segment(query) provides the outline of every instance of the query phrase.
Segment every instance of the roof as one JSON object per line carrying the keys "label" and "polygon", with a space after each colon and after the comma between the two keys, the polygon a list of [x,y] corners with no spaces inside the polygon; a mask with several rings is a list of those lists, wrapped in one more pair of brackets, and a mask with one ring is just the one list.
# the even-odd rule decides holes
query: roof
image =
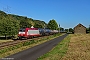
{"label": "roof", "polygon": [[38,30],[38,28],[26,28],[26,30]]}
{"label": "roof", "polygon": [[79,26],[83,26],[85,29],[86,27],[79,23],[78,25],[73,28],[75,28]]}

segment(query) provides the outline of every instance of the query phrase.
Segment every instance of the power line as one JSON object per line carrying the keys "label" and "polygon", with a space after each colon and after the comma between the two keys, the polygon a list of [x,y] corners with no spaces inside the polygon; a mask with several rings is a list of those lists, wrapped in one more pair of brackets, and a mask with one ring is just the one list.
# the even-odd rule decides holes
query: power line
{"label": "power line", "polygon": [[24,13],[24,12],[18,10],[9,6],[9,5],[4,4],[0,2],[0,3],[2,6],[2,11],[6,12],[7,13],[11,13],[11,10],[19,12]]}
{"label": "power line", "polygon": [[[5,4],[2,4],[0,1],[0,3],[2,6],[2,11],[9,13],[11,13],[10,10],[11,7]],[[4,8],[4,6],[5,6],[5,7]]]}
{"label": "power line", "polygon": [[3,11],[7,12],[8,13],[12,13],[10,11],[10,7],[8,5],[7,7],[3,7]]}
{"label": "power line", "polygon": [[[11,13],[11,10],[15,12],[20,12],[20,13],[23,13],[24,15],[27,14],[21,11],[21,10],[18,10],[9,6],[9,5],[7,5],[0,2],[0,4],[2,4],[0,5],[2,7],[2,11],[6,12],[6,13]],[[20,15],[23,16],[23,15],[20,14],[16,14],[16,15]],[[15,13],[12,13],[12,14],[15,14]],[[1,5],[2,5],[2,6]]]}

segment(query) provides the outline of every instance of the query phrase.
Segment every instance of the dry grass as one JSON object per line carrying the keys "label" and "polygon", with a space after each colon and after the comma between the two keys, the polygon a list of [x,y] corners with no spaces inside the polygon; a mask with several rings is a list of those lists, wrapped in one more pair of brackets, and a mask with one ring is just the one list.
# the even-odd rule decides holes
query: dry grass
{"label": "dry grass", "polygon": [[0,40],[0,43],[12,41],[14,40]]}
{"label": "dry grass", "polygon": [[71,35],[71,37],[68,50],[66,54],[62,59],[63,60],[90,60],[90,34],[73,34],[75,35]]}

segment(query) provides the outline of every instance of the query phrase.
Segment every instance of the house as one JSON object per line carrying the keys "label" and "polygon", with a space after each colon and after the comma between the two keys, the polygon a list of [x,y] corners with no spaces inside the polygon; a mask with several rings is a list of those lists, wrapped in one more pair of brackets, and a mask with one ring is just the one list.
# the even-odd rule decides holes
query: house
{"label": "house", "polygon": [[86,27],[79,23],[78,25],[74,27],[74,34],[86,34]]}

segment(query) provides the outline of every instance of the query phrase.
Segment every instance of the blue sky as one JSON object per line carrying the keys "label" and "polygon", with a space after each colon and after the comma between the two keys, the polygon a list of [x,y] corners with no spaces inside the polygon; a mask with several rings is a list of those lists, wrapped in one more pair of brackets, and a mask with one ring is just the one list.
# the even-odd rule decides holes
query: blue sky
{"label": "blue sky", "polygon": [[0,0],[0,10],[2,10],[8,13],[22,16],[26,16],[30,18],[42,20],[46,22],[47,23],[50,21],[48,20],[55,19],[57,23],[61,25],[61,27],[68,28],[72,28],[76,26],[77,24],[82,23],[84,26],[89,27],[90,23],[90,0]]}

